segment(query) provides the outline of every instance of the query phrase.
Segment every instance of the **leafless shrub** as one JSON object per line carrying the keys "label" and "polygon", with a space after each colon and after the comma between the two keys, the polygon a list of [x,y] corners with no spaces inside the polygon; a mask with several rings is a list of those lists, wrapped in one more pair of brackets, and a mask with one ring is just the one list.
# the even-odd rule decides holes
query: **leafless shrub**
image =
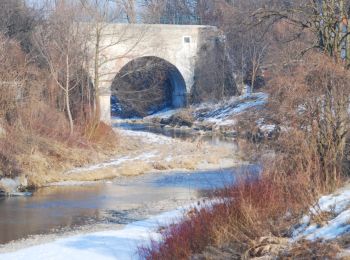
{"label": "leafless shrub", "polygon": [[[70,148],[87,148],[106,149],[110,150],[116,148],[116,136],[109,126],[97,125],[88,137],[85,131],[92,117],[91,109],[94,104],[94,94],[91,88],[90,80],[86,72],[79,66],[71,67],[69,80],[70,87],[75,86],[74,91],[69,89],[74,97],[71,101],[72,109],[72,120],[80,120],[76,125],[76,130],[73,135],[69,129],[69,122],[65,113],[67,104],[64,96],[57,86],[57,82],[52,82],[53,74],[48,73],[49,69],[39,57],[40,52],[32,46],[29,54],[17,37],[10,37],[5,33],[0,35],[0,128],[1,132],[0,141],[0,178],[4,176],[13,177],[24,172],[29,172],[34,168],[35,161],[42,160],[42,171],[49,171],[51,166],[44,160],[49,158],[53,161],[65,158],[66,161],[78,161],[77,157],[73,158],[70,153]],[[51,60],[59,75],[54,75],[58,80],[65,73],[60,66],[61,60],[55,58]],[[47,51],[53,49],[54,42],[46,42]],[[82,52],[77,52],[75,57],[79,56]],[[52,56],[58,53],[51,52]],[[45,19],[50,19],[49,14]]]}
{"label": "leafless shrub", "polygon": [[349,72],[324,56],[315,54],[308,57],[308,61],[284,71],[271,82],[271,101],[270,106],[271,116],[280,124],[283,129],[280,139],[277,143],[276,151],[287,159],[289,156],[294,171],[309,172],[310,181],[319,182],[331,189],[336,187],[344,173],[343,169],[344,155],[348,136],[349,118],[348,114],[349,102]]}

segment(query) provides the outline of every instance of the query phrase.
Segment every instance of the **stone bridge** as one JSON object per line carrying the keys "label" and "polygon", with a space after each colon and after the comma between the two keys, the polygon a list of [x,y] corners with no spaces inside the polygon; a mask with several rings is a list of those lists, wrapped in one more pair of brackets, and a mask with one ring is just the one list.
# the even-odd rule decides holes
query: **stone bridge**
{"label": "stone bridge", "polygon": [[[195,82],[196,76],[196,65],[199,61],[198,52],[206,46],[210,52],[216,49],[207,47],[212,46],[223,40],[222,34],[216,27],[208,26],[182,25],[151,25],[141,24],[137,25],[123,24],[107,24],[104,29],[101,38],[99,61],[99,91],[101,115],[101,120],[107,123],[111,122],[111,86],[114,80],[127,64],[139,58],[156,57],[166,62],[172,69],[170,75],[170,80],[172,87],[172,104],[174,108],[183,107],[187,105],[189,95]],[[93,66],[90,70],[90,76],[95,75],[95,70]]]}

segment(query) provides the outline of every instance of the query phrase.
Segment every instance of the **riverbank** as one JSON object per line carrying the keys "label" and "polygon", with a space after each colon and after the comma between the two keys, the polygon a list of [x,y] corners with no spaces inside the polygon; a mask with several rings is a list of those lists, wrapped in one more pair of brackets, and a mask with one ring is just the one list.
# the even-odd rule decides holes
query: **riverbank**
{"label": "riverbank", "polygon": [[[268,94],[261,92],[248,94],[234,97],[214,103],[203,103],[191,106],[185,109],[166,109],[164,110],[143,118],[132,118],[126,119],[116,118],[112,121],[118,125],[126,124],[135,125],[146,125],[159,127],[167,129],[180,129],[186,131],[190,131],[199,135],[216,134],[228,137],[243,137],[245,138],[249,131],[249,129],[240,129],[239,125],[241,124],[246,125],[246,122],[241,122],[240,115],[252,110],[257,110],[258,111],[266,105],[268,101]],[[277,131],[276,126],[265,122],[263,118],[255,120],[258,122],[250,122],[257,125],[261,134],[267,136]]]}
{"label": "riverbank", "polygon": [[118,228],[114,226],[114,230],[94,232],[90,233],[77,234],[59,238],[56,235],[55,239],[36,241],[36,245],[32,240],[31,245],[26,241],[28,247],[23,246],[23,240],[21,245],[18,243],[9,245],[4,248],[0,249],[0,258],[9,259],[24,259],[83,259],[118,259],[125,260],[138,258],[138,248],[143,245],[147,244],[152,240],[160,238],[159,230],[161,226],[166,226],[180,218],[192,208],[201,207],[195,204],[185,206],[157,215],[141,221],[134,222],[122,227]]}
{"label": "riverbank", "polygon": [[[178,212],[179,218],[166,220],[170,223],[181,217],[185,213],[184,206],[189,204],[196,205],[198,200],[208,200],[210,191],[234,182],[240,176],[244,176],[247,172],[256,173],[260,168],[253,165],[226,170],[186,172],[170,172],[159,174],[153,173],[132,177],[118,178],[111,182],[91,183],[80,186],[60,186],[41,188],[32,197],[24,198],[10,198],[0,202],[0,209],[4,212],[2,221],[0,225],[0,239],[4,244],[0,248],[0,253],[16,252],[20,250],[45,244],[68,239],[72,237],[89,237],[90,242],[94,243],[92,236],[97,232],[107,233],[112,230],[114,232],[124,228],[125,224],[135,225],[135,221],[141,220],[147,222],[149,218],[153,218],[171,211],[177,208],[182,210]],[[104,244],[90,249],[95,252],[102,248],[113,250]],[[53,253],[51,259],[59,259],[60,255]],[[153,225],[154,232],[158,231],[158,225]],[[135,249],[132,244],[128,250]],[[21,207],[17,208],[20,202]]]}
{"label": "riverbank", "polygon": [[220,169],[230,168],[242,163],[238,150],[233,146],[220,147],[201,142],[200,139],[191,142],[174,139],[167,137],[145,132],[136,132],[124,130],[117,130],[120,140],[120,147],[117,156],[98,164],[73,169],[57,174],[49,174],[45,176],[45,180],[39,184],[39,186],[54,185],[67,185],[82,182],[111,179],[123,176],[135,176],[150,172],[159,172],[173,170],[186,170],[190,171],[197,170]]}
{"label": "riverbank", "polygon": [[[201,213],[201,223],[205,225],[196,230],[200,233],[192,234],[192,239],[211,239],[211,236],[202,236],[211,226],[206,226],[206,221],[210,220],[213,226],[217,225],[217,219],[211,217],[204,212],[214,209],[216,217],[221,207],[221,203],[230,204],[229,200],[219,201],[218,205],[206,202],[197,203],[171,210],[171,207],[161,213],[140,221],[133,222],[126,225],[111,225],[78,230],[61,234],[46,235],[16,242],[0,247],[0,258],[13,259],[64,259],[68,257],[72,259],[79,259],[86,254],[89,259],[143,259],[145,247],[154,246],[168,240],[175,230],[180,235],[183,247],[178,253],[187,248],[189,236],[182,227],[187,223],[191,223],[198,228],[194,221]],[[259,191],[265,191],[265,193],[253,193],[255,202],[261,204],[263,210],[256,216],[252,215],[248,217],[259,217],[261,221],[249,226],[247,231],[255,230],[256,239],[249,242],[248,258],[261,257],[265,259],[276,259],[276,257],[299,257],[299,259],[307,259],[312,254],[321,258],[326,256],[330,259],[346,259],[350,256],[349,251],[348,235],[350,214],[349,213],[350,202],[349,183],[333,193],[319,198],[315,204],[304,211],[306,215],[295,218],[287,214],[283,219],[275,220],[275,232],[262,236],[265,214],[277,210],[281,206],[276,198],[272,201],[266,201],[267,197],[272,198],[278,194],[270,193],[271,189],[260,185]],[[236,243],[231,243],[218,247],[214,245],[208,246],[198,253],[191,256],[195,259],[223,259],[239,257],[241,251]],[[245,190],[243,196],[251,202],[251,195],[255,188],[254,184],[251,189]],[[241,204],[235,206],[236,213],[242,212]],[[291,230],[291,233],[274,233],[278,230]],[[223,218],[232,224],[231,218]],[[171,228],[172,232],[168,234],[167,227]],[[222,233],[227,229],[222,225]],[[206,210],[199,210],[198,205]],[[170,242],[169,247],[174,249]],[[270,208],[264,208],[269,204]],[[176,244],[180,242],[175,239]],[[250,193],[250,197],[246,195]]]}
{"label": "riverbank", "polygon": [[[235,97],[215,104],[205,103],[183,110],[167,110],[142,119],[113,120],[112,124],[117,125],[121,123],[140,124],[149,124],[158,126],[162,129],[189,132],[194,134],[186,140],[182,140],[170,138],[157,134],[137,132],[120,129],[116,130],[116,135],[112,136],[107,128],[97,131],[95,139],[90,145],[82,140],[74,140],[74,146],[62,142],[37,138],[30,146],[30,151],[15,156],[14,160],[18,161],[20,166],[20,174],[9,177],[4,176],[0,181],[0,189],[7,193],[18,195],[17,191],[25,191],[49,185],[72,185],[92,181],[107,180],[122,176],[133,176],[152,171],[185,170],[199,170],[223,168],[228,168],[242,162],[241,156],[234,146],[214,146],[202,140],[204,136],[216,135],[223,136],[237,136],[238,121],[245,125],[238,116],[245,112],[263,107],[267,103],[268,95],[264,93],[252,93],[254,94]],[[267,136],[274,127],[267,127],[268,131],[262,134]],[[246,136],[245,130],[238,135]],[[258,130],[260,138],[262,132]],[[24,139],[21,143],[26,143]],[[102,141],[102,145],[97,144]],[[112,141],[118,139],[118,142]]]}
{"label": "riverbank", "polygon": [[139,252],[140,259],[290,259],[348,259],[350,255],[349,233],[350,229],[350,188],[349,183],[332,193],[315,199],[305,193],[298,182],[289,179],[290,190],[286,191],[284,187],[271,179],[264,177],[259,180],[251,182],[243,182],[225,189],[221,195],[221,202],[211,207],[191,211],[191,215],[184,215],[180,221],[173,222],[160,232],[161,239],[157,238],[150,244],[145,244]]}
{"label": "riverbank", "polygon": [[[36,156],[36,161],[31,157],[33,168],[25,173],[25,181],[19,184],[23,190],[26,186],[37,188],[50,185],[76,185],[85,182],[113,179],[117,177],[126,176],[135,176],[149,172],[159,171],[180,170],[201,170],[225,168],[233,167],[242,161],[238,151],[234,145],[225,147],[215,146],[202,142],[200,138],[195,138],[191,141],[184,141],[150,133],[121,130],[115,130],[119,139],[116,149],[108,149],[102,150],[71,148],[67,157],[67,151],[63,151],[67,158],[61,156],[54,164],[54,159],[50,160],[50,157],[40,156]],[[15,187],[11,186],[14,192],[16,192]]]}

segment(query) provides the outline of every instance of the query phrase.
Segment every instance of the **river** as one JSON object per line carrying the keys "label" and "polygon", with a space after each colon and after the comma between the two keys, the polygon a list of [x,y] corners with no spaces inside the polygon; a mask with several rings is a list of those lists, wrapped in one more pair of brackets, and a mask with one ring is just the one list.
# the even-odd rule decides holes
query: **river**
{"label": "river", "polygon": [[[206,171],[182,172],[175,171],[160,173],[151,173],[134,177],[125,177],[103,182],[89,183],[77,186],[58,186],[41,188],[29,197],[0,198],[0,243],[3,245],[15,240],[26,238],[35,235],[62,233],[79,229],[86,227],[97,226],[112,228],[118,225],[123,225],[165,212],[205,197],[214,189],[221,188],[234,182],[237,177],[248,172],[257,172],[258,170],[255,165],[237,167],[232,169],[224,169]],[[170,130],[154,129],[139,126],[132,130],[145,131],[150,131],[155,133],[183,139],[192,137],[187,133],[171,132]],[[206,141],[212,142],[216,145],[233,145],[229,139],[206,137]]]}

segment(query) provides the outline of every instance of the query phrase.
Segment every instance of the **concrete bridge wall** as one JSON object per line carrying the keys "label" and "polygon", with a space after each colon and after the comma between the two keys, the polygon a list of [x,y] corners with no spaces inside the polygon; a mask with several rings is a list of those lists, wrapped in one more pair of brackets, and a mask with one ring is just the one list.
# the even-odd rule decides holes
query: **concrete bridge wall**
{"label": "concrete bridge wall", "polygon": [[[106,24],[101,40],[100,69],[100,87],[99,91],[101,110],[101,120],[109,124],[111,117],[110,105],[111,87],[112,83],[118,72],[127,64],[131,61],[138,58],[151,56],[160,58],[175,66],[180,73],[186,85],[187,94],[190,93],[195,79],[195,70],[198,50],[206,41],[213,40],[213,36],[219,38],[221,33],[216,27],[206,26],[178,25],[150,25]],[[93,66],[90,70],[91,75],[95,75]],[[204,37],[208,34],[208,38]]]}

